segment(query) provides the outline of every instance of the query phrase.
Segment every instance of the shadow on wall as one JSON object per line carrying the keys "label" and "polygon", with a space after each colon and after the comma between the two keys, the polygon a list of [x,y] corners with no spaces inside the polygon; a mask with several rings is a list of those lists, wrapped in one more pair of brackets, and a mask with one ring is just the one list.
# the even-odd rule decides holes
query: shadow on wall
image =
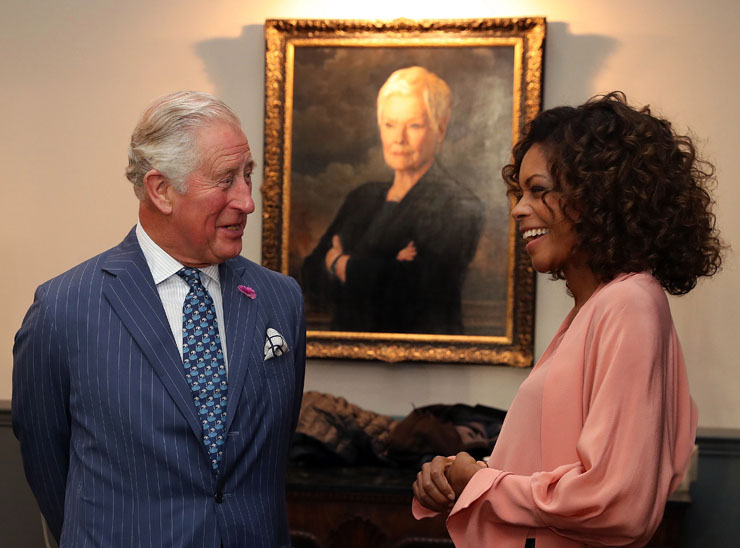
{"label": "shadow on wall", "polygon": [[[256,144],[261,142],[262,125],[264,109],[264,84],[265,56],[264,25],[248,25],[243,27],[241,35],[235,38],[215,38],[194,44],[194,51],[203,61],[205,70],[215,89],[214,94],[234,109],[238,113],[242,113],[242,123],[250,143]],[[261,155],[261,145],[258,150],[252,149],[257,161]],[[254,101],[249,98],[259,97],[259,105],[255,105]]]}
{"label": "shadow on wall", "polygon": [[608,57],[619,47],[619,41],[611,37],[591,34],[574,34],[570,32],[570,24],[565,22],[548,22],[545,52],[544,105],[550,107],[566,104],[581,104],[594,93],[606,93],[615,90],[594,90],[594,82],[597,76],[607,65]]}
{"label": "shadow on wall", "polygon": [[[194,44],[194,51],[203,61],[205,70],[215,87],[215,95],[240,112],[249,116],[249,120],[242,120],[246,124],[256,126],[255,122],[261,122],[264,110],[264,89],[265,45],[263,25],[245,25],[239,37],[214,38]],[[569,103],[577,104],[582,102],[594,92],[593,80],[604,68],[609,57],[619,47],[619,41],[611,37],[589,34],[572,34],[568,22],[548,22],[545,52],[544,103],[548,106]],[[251,97],[260,98],[259,109],[255,110]],[[614,90],[596,90],[597,94]]]}

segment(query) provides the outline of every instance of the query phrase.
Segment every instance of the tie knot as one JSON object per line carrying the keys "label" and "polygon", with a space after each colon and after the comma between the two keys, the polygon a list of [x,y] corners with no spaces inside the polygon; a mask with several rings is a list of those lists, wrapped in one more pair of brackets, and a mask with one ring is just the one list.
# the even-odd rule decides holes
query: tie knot
{"label": "tie knot", "polygon": [[200,278],[200,270],[192,268],[184,267],[177,272],[177,275],[187,282],[190,287],[199,287],[203,285]]}

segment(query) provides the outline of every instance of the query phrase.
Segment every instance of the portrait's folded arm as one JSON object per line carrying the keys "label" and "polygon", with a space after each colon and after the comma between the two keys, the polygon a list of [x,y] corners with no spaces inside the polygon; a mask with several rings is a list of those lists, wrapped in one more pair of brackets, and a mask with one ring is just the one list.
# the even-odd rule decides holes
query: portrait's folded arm
{"label": "portrait's folded arm", "polygon": [[34,302],[25,317],[21,327],[15,338],[12,403],[13,430],[20,443],[25,474],[51,532],[59,542],[63,522],[66,481],[69,464],[70,435],[69,400],[69,377],[64,357],[66,352],[57,333],[58,325],[56,319],[56,299],[51,284],[45,284],[36,291]]}

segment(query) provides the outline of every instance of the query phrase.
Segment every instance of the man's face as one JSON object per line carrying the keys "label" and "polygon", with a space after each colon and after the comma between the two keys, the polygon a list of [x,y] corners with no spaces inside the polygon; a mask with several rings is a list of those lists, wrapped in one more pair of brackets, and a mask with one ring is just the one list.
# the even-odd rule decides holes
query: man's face
{"label": "man's face", "polygon": [[248,215],[254,211],[251,175],[254,164],[247,139],[241,129],[224,122],[217,122],[200,130],[197,134],[197,146],[200,156],[199,166],[186,179],[187,190],[184,195],[170,189],[172,209],[168,226],[169,253],[185,266],[200,267],[220,263],[239,254],[242,248],[242,238]]}

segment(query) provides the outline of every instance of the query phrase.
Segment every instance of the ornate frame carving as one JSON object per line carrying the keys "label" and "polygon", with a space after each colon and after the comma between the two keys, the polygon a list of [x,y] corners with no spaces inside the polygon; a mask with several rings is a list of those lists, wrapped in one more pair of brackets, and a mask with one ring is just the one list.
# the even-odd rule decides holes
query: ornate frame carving
{"label": "ornate frame carving", "polygon": [[[506,19],[358,21],[354,20],[267,20],[265,24],[266,51],[264,177],[262,186],[263,210],[262,263],[270,268],[290,275],[290,224],[294,96],[296,87],[307,84],[295,81],[296,58],[309,48],[344,48],[351,52],[366,48],[428,48],[448,49],[462,56],[473,48],[513,48],[513,75],[511,105],[511,143],[516,142],[522,126],[539,112],[542,99],[543,58],[546,27],[544,17]],[[388,362],[411,361],[463,363],[502,364],[523,367],[532,365],[535,276],[513,222],[509,220],[506,229],[506,290],[505,307],[506,321],[501,333],[462,335],[350,332],[307,328],[307,356],[313,358],[344,358],[378,360]],[[496,172],[492,178],[498,185],[500,178]],[[503,196],[504,191],[502,183],[498,188]]]}

